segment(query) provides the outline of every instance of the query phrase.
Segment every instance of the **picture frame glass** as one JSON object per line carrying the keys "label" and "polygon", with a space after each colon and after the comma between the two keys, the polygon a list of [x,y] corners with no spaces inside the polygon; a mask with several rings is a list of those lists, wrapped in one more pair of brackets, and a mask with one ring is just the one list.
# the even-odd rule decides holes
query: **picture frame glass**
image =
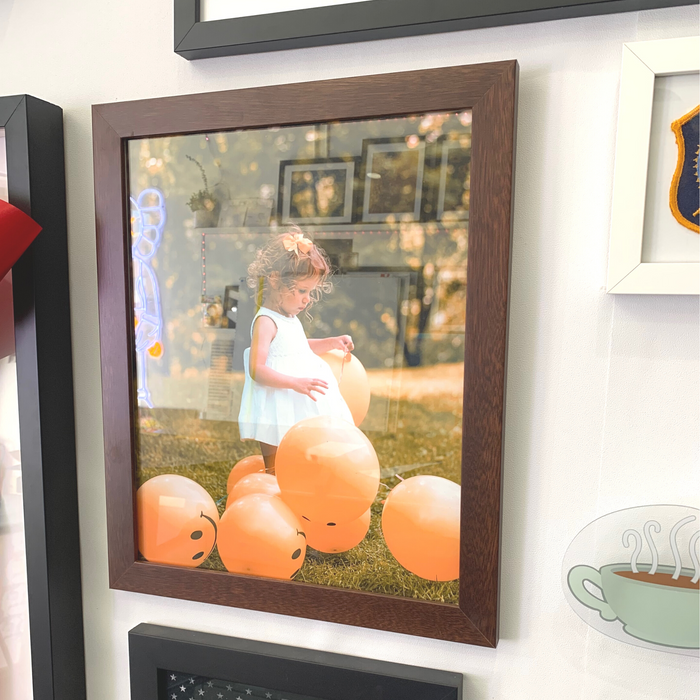
{"label": "picture frame glass", "polygon": [[140,558],[156,563],[203,568],[459,605],[460,498],[471,138],[470,110],[372,119],[129,139],[126,147],[131,231],[131,283],[134,317],[133,356],[138,542]]}
{"label": "picture frame glass", "polygon": [[172,700],[173,695],[177,698],[199,698],[199,700],[220,700],[226,697],[235,700],[239,697],[251,700],[327,700],[324,698],[303,693],[291,692],[284,688],[271,687],[216,678],[206,675],[183,673],[177,670],[159,669],[158,674],[158,700]]}
{"label": "picture frame glass", "polygon": [[263,0],[253,6],[243,4],[234,0],[200,0],[200,21],[204,22],[258,15],[268,15],[274,13],[317,8],[363,2],[370,2],[374,0],[290,0]]}
{"label": "picture frame glass", "polygon": [[696,210],[698,197],[697,143],[686,145],[685,138],[694,127],[697,141],[697,108],[700,103],[700,91],[697,72],[655,76],[652,111],[644,218],[644,231],[642,245],[642,261],[647,263],[658,262],[700,262],[700,236],[688,226],[694,222],[697,230],[698,213],[691,208],[681,206],[682,212],[678,211],[678,197],[692,199],[693,193]]}
{"label": "picture frame glass", "polygon": [[[32,686],[32,679],[23,501],[19,412],[14,326],[12,272],[8,272],[0,281],[0,589],[6,602],[0,609],[0,697],[9,700],[21,700]],[[0,201],[9,201],[5,130],[0,127]]]}

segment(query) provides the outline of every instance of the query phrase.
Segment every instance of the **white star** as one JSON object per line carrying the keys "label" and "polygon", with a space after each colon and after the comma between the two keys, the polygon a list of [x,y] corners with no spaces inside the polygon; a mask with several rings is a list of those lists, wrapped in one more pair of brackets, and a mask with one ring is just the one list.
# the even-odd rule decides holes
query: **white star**
{"label": "white star", "polygon": [[197,692],[199,692],[199,695],[204,695],[204,690],[201,689]]}
{"label": "white star", "polygon": [[194,684],[195,682],[194,678],[190,678],[189,681],[190,684]]}
{"label": "white star", "polygon": [[217,698],[221,699],[222,698],[224,697],[223,694],[219,693],[217,694]]}
{"label": "white star", "polygon": [[172,700],[176,700],[177,698],[176,694],[172,694],[171,696]]}
{"label": "white star", "polygon": [[241,696],[239,696],[241,695],[237,696],[236,700],[242,700]]}
{"label": "white star", "polygon": [[185,686],[183,685],[180,686],[180,691],[183,692],[187,691],[186,690]]}
{"label": "white star", "polygon": [[273,698],[272,697],[272,693],[269,693],[269,692],[265,694],[265,697],[269,699]]}
{"label": "white star", "polygon": [[250,689],[246,689],[246,694],[251,695],[252,695],[252,690]]}
{"label": "white star", "polygon": [[175,674],[171,674],[170,677],[171,680],[175,680],[176,678]]}
{"label": "white star", "polygon": [[227,685],[226,687],[227,691],[232,691],[232,687],[231,685]]}
{"label": "white star", "polygon": [[213,687],[213,682],[211,681],[210,680],[207,684],[208,687]]}

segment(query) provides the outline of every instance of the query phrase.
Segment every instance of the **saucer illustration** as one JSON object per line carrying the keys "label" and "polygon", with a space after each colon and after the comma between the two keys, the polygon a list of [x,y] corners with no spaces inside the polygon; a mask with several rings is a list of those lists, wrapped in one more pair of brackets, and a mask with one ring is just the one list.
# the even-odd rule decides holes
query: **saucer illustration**
{"label": "saucer illustration", "polygon": [[698,542],[700,538],[700,510],[691,507],[676,505],[648,505],[612,512],[590,523],[574,538],[565,555],[562,567],[562,585],[565,596],[574,611],[588,624],[604,634],[626,643],[666,652],[697,656],[700,648],[700,562],[698,558]]}

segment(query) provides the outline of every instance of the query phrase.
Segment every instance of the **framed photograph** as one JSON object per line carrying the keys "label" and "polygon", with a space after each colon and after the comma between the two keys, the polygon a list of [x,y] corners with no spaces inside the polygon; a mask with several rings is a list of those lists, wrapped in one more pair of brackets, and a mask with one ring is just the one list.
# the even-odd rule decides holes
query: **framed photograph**
{"label": "framed photograph", "polygon": [[623,52],[619,115],[617,137],[607,291],[614,294],[700,294],[700,237],[698,233],[698,195],[697,160],[700,48],[699,37],[682,38],[624,44]]}
{"label": "framed photograph", "polygon": [[[497,644],[501,474],[517,69],[513,61],[93,106],[93,120],[110,583],[111,587],[489,646]],[[323,193],[329,202],[338,195],[338,208],[316,203],[289,224],[271,220],[267,226],[198,228],[187,202],[194,192],[225,210],[226,198],[276,200],[273,211],[298,206],[279,183],[280,174],[309,173],[313,183],[320,156],[340,174],[341,187]],[[462,139],[473,132],[481,145],[471,153],[474,188],[469,193],[470,217],[421,222],[419,206],[424,145]],[[328,222],[336,214],[345,218],[350,164],[363,155],[370,174],[367,212],[375,221]],[[445,193],[453,191],[450,178],[464,175],[446,169]],[[200,172],[186,164],[191,153],[199,153]]]}
{"label": "framed photograph", "polygon": [[569,18],[681,5],[694,4],[695,0],[524,0],[495,4],[486,0],[473,0],[467,4],[459,0],[435,0],[428,5],[422,0],[264,0],[255,4],[253,9],[235,0],[174,0],[174,51],[187,60],[278,50],[346,43]]}
{"label": "framed photograph", "polygon": [[458,138],[441,141],[440,158],[440,169],[436,213],[438,221],[449,220],[467,220],[469,215],[470,170],[471,154],[471,134],[463,134]]}
{"label": "framed photograph", "polygon": [[281,223],[312,224],[343,224],[352,222],[354,182],[356,177],[356,160],[352,158],[333,158],[322,161],[304,159],[295,161],[282,161],[280,165],[279,194],[279,219]]}
{"label": "framed photograph", "polygon": [[0,608],[0,697],[12,700],[26,697],[30,687],[34,696],[54,700],[69,700],[86,697],[84,656],[69,297],[62,109],[28,95],[0,97],[0,198],[28,214],[42,227],[42,231],[0,283],[0,575],[2,579],[2,604]]}
{"label": "framed photograph", "polygon": [[462,674],[325,652],[146,624],[141,624],[129,632],[129,647],[131,700],[171,700],[175,698],[210,700],[249,698],[253,700],[355,700],[359,698],[381,698],[387,700],[462,700],[463,680]]}
{"label": "framed photograph", "polygon": [[425,141],[418,133],[405,136],[364,140],[362,152],[362,167],[360,179],[363,188],[361,217],[363,222],[408,222],[420,220],[425,160]]}

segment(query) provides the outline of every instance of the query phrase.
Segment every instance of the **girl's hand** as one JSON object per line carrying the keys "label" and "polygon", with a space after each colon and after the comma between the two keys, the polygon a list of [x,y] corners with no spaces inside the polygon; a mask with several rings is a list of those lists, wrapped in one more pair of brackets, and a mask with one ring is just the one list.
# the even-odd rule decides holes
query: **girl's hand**
{"label": "girl's hand", "polygon": [[346,353],[351,352],[354,348],[351,336],[347,335],[344,335],[328,339],[334,342],[332,349],[337,349],[341,350]]}
{"label": "girl's hand", "polygon": [[292,384],[292,389],[299,393],[307,396],[314,401],[318,401],[312,393],[313,392],[317,392],[322,395],[325,395],[325,390],[328,389],[328,383],[321,379],[309,378],[295,378]]}

